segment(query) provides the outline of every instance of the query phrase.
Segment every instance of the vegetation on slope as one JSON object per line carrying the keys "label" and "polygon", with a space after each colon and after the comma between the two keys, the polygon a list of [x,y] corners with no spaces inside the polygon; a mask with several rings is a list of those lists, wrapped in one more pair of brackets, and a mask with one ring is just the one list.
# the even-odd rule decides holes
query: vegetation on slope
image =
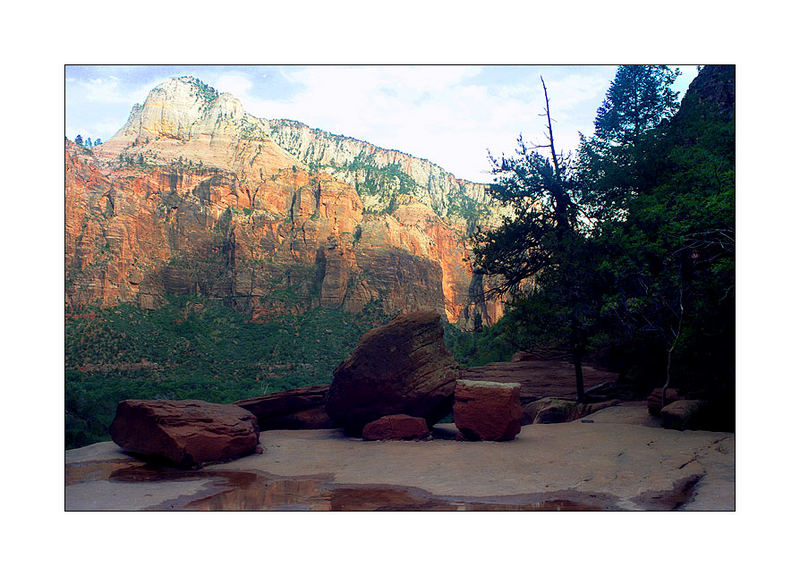
{"label": "vegetation on slope", "polygon": [[159,310],[147,311],[132,305],[122,305],[111,308],[85,310],[66,319],[65,328],[65,356],[66,448],[71,448],[109,439],[107,432],[119,401],[128,398],[198,399],[224,403],[308,385],[329,384],[333,370],[352,350],[363,333],[387,320],[377,308],[368,308],[359,315],[346,314],[341,311],[317,308],[301,315],[287,315],[265,324],[252,322],[244,315],[215,301],[185,297],[173,299]]}

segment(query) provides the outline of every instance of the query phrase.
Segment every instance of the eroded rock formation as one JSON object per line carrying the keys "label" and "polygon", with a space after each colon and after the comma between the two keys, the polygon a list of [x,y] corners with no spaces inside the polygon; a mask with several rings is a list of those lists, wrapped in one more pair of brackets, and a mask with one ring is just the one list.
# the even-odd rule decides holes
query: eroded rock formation
{"label": "eroded rock formation", "polygon": [[233,404],[249,410],[257,417],[260,430],[287,429],[320,429],[336,427],[325,411],[325,402],[329,386],[325,385],[302,387],[282,392],[238,401]]}

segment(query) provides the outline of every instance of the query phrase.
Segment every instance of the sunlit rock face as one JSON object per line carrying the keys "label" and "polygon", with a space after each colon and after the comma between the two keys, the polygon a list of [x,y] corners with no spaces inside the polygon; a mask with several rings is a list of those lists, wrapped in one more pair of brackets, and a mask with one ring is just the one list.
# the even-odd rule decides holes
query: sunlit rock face
{"label": "sunlit rock face", "polygon": [[[471,323],[479,310],[483,323],[492,323],[503,313],[499,303],[475,304],[475,279],[469,261],[468,236],[480,220],[489,222],[497,216],[486,203],[486,186],[459,181],[429,162],[346,138],[337,148],[331,135],[295,123],[262,120],[246,113],[236,97],[220,93],[192,77],[172,78],[152,90],[143,104],[134,107],[126,124],[107,142],[90,150],[65,142],[65,236],[66,306],[93,304],[109,306],[125,302],[156,309],[170,294],[196,294],[224,300],[262,321],[287,313],[299,313],[320,306],[358,312],[373,303],[390,314],[424,309],[438,312],[452,322]],[[366,167],[352,166],[357,157]]]}

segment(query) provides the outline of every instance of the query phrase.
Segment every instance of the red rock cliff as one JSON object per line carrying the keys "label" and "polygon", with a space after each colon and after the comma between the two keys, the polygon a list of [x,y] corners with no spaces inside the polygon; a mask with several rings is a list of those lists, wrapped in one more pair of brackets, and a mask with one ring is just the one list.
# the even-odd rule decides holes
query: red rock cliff
{"label": "red rock cliff", "polygon": [[152,91],[143,105],[135,107],[126,125],[107,143],[89,150],[67,141],[65,150],[66,192],[65,236],[66,306],[131,302],[147,308],[158,307],[167,294],[197,294],[223,299],[261,319],[322,306],[356,312],[375,301],[388,313],[427,309],[439,311],[451,321],[465,320],[469,313],[470,285],[473,281],[463,226],[435,213],[431,207],[413,195],[391,191],[392,211],[367,212],[355,187],[337,176],[313,169],[276,144],[262,121],[246,114],[237,100],[190,78],[172,79]]}

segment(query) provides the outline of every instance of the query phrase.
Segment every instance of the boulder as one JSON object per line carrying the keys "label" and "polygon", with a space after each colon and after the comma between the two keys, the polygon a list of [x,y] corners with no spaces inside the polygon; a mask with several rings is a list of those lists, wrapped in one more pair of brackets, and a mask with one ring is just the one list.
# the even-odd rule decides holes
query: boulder
{"label": "boulder", "polygon": [[661,410],[662,426],[666,428],[678,430],[698,429],[703,427],[704,410],[707,404],[704,400],[691,400],[681,399],[667,405]]}
{"label": "boulder", "polygon": [[362,432],[362,438],[365,440],[416,440],[425,439],[429,434],[429,430],[426,422],[424,418],[410,416],[403,414],[392,415],[384,416],[365,425]]}
{"label": "boulder", "polygon": [[196,400],[175,401],[163,400],[124,400],[118,404],[116,414],[110,428],[111,439],[124,450],[149,459],[165,460],[182,467],[197,467],[207,463],[233,459],[255,451],[259,441],[259,430],[256,417],[250,412],[238,406],[212,403]]}
{"label": "boulder", "polygon": [[[663,388],[655,388],[648,397],[647,402],[647,408],[649,413],[654,416],[658,416],[661,412],[662,407],[675,401],[682,399],[682,397],[676,388],[667,388],[665,392]],[[664,401],[662,405],[662,393],[664,396]]]}
{"label": "boulder", "polygon": [[445,346],[440,315],[435,312],[416,312],[399,315],[387,324],[366,333],[348,359],[341,363],[335,370],[326,405],[327,414],[350,435],[360,435],[364,425],[387,415],[402,414],[424,418],[430,427],[450,412],[458,369],[457,363]]}
{"label": "boulder", "polygon": [[522,424],[526,425],[534,423],[541,424],[558,423],[567,422],[575,419],[576,409],[576,402],[559,398],[543,398],[527,404],[523,408],[523,413]]}
{"label": "boulder", "polygon": [[560,423],[572,421],[586,416],[597,411],[620,403],[619,399],[593,403],[578,403],[574,401],[558,398],[543,398],[527,404],[523,408],[522,425]]}
{"label": "boulder", "polygon": [[511,440],[521,431],[522,410],[520,400],[520,384],[465,380],[458,380],[455,388],[453,414],[455,425],[465,438],[471,440],[483,440],[502,441]]}
{"label": "boulder", "polygon": [[241,400],[233,403],[251,412],[257,417],[260,430],[291,429],[314,429],[333,428],[337,427],[327,414],[325,410],[325,401],[329,386],[325,385],[303,387],[273,394]]}

